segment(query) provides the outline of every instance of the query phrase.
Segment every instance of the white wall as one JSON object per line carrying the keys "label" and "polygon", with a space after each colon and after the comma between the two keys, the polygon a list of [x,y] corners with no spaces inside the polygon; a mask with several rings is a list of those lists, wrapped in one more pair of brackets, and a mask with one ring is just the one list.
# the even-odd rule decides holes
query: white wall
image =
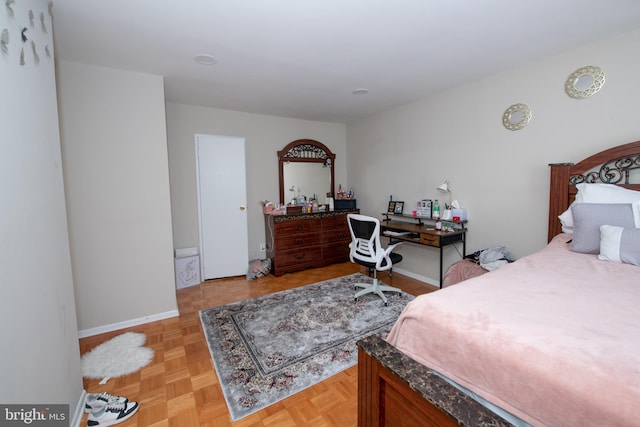
{"label": "white wall", "polygon": [[81,336],[126,326],[147,320],[177,315],[173,260],[173,253],[163,81],[161,76],[157,76],[60,61],[58,67],[62,146],[73,267],[79,328]]}
{"label": "white wall", "polygon": [[[541,248],[546,243],[549,176],[548,163],[576,162],[591,154],[614,145],[640,140],[638,69],[640,65],[640,31],[635,31],[556,56],[476,82],[462,82],[459,88],[350,124],[347,128],[348,181],[357,188],[359,205],[364,214],[377,215],[386,210],[390,194],[412,207],[421,198],[444,198],[435,188],[446,179],[450,180],[453,195],[469,212],[468,252],[502,244],[519,258]],[[606,83],[601,92],[587,100],[574,100],[564,93],[564,81],[576,69],[587,65],[601,66],[606,74]],[[398,249],[406,256],[398,271],[405,270],[432,282],[438,278],[437,250],[405,244]],[[521,101],[531,107],[533,116],[529,126],[519,131],[509,131],[502,126],[501,117],[506,108]],[[446,266],[459,259],[454,250],[446,250]]]}
{"label": "white wall", "polygon": [[174,248],[199,247],[194,134],[207,134],[246,137],[246,155],[249,255],[249,259],[264,258],[265,254],[259,252],[259,244],[265,242],[264,221],[260,201],[265,199],[277,202],[279,197],[277,151],[282,149],[289,143],[298,139],[313,139],[321,142],[337,155],[335,172],[336,188],[339,182],[346,186],[346,126],[341,124],[317,122],[177,104],[167,103],[167,125],[173,225]]}
{"label": "white wall", "polygon": [[[0,281],[2,288],[0,315],[2,350],[0,354],[0,401],[4,404],[69,404],[72,417],[82,393],[82,380],[66,216],[57,111],[54,60],[46,54],[44,47],[48,45],[52,55],[51,21],[46,0],[30,0],[13,3],[14,17],[10,19],[4,9],[0,15],[0,28],[10,30],[8,53],[0,53],[0,74],[4,83],[0,100],[0,223]],[[31,8],[36,16],[44,12],[48,32],[42,32],[39,25],[29,32],[29,38],[35,42],[39,60],[37,64],[29,46],[20,42],[20,29],[29,27],[28,12]],[[20,49],[25,46],[25,66],[20,66]]]}

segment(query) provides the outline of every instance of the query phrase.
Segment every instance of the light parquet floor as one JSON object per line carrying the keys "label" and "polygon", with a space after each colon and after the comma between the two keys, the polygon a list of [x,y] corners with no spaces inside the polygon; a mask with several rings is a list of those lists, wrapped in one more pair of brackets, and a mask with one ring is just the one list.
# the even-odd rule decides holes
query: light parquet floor
{"label": "light parquet floor", "polygon": [[[81,339],[80,344],[81,355],[118,334],[126,332],[141,332],[147,335],[146,345],[156,352],[151,363],[137,372],[123,377],[110,379],[105,385],[100,385],[98,380],[84,379],[84,388],[89,393],[106,391],[112,394],[125,396],[140,403],[139,412],[118,426],[162,427],[221,426],[355,426],[357,422],[357,366],[350,368],[326,380],[256,413],[232,423],[201,326],[198,314],[200,310],[309,284],[365,270],[350,262],[288,274],[277,278],[272,275],[248,282],[244,276],[203,282],[202,284],[176,291],[180,316]],[[385,273],[379,273],[379,277],[387,284],[400,288],[414,296],[435,290],[435,288],[397,273],[390,277]],[[86,425],[86,414],[81,425]]]}

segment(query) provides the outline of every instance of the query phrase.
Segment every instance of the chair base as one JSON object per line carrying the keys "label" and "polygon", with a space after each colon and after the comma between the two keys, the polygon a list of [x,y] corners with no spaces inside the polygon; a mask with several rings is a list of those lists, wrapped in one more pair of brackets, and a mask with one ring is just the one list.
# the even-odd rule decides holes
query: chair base
{"label": "chair base", "polygon": [[[374,276],[375,268],[371,267],[367,267],[367,273],[370,277]],[[388,276],[391,277],[393,276],[393,272],[392,268],[388,270]]]}
{"label": "chair base", "polygon": [[354,284],[354,288],[355,287],[365,288],[355,294],[354,299],[357,301],[359,297],[370,293],[374,293],[378,295],[384,302],[385,306],[388,304],[386,296],[383,293],[383,291],[387,291],[401,293],[401,289],[382,284],[378,280],[375,276],[372,283],[358,283]]}

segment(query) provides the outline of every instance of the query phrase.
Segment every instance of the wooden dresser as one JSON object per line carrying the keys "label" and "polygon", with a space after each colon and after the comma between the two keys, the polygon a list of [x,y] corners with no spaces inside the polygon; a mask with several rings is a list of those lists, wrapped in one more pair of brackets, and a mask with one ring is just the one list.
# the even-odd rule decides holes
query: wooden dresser
{"label": "wooden dresser", "polygon": [[288,272],[296,271],[312,267],[319,267],[349,260],[349,244],[351,240],[347,219],[347,214],[360,212],[356,209],[326,212],[294,214],[288,215],[265,215],[265,222],[267,253],[272,262],[271,273],[276,276],[280,276]]}

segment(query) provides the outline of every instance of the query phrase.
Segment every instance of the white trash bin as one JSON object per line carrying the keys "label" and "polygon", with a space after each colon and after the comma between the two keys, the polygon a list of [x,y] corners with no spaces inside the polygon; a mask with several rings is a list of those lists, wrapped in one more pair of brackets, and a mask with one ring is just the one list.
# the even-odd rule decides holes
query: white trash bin
{"label": "white trash bin", "polygon": [[200,284],[200,272],[199,257],[197,252],[197,248],[188,248],[184,249],[177,249],[175,252],[175,262],[176,288],[180,289],[191,286]]}

